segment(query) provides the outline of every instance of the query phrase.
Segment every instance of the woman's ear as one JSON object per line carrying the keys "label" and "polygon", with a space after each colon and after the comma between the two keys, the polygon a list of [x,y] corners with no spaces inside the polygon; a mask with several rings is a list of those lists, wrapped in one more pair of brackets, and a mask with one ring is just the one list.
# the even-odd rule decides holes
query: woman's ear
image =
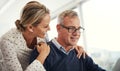
{"label": "woman's ear", "polygon": [[28,31],[33,32],[33,30],[31,29]]}
{"label": "woman's ear", "polygon": [[28,31],[33,32],[33,26],[32,25],[28,25],[27,27]]}

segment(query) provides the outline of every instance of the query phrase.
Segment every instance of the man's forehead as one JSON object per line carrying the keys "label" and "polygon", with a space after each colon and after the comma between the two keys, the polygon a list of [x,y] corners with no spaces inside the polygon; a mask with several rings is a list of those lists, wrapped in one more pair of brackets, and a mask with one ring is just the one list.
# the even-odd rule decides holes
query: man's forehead
{"label": "man's forehead", "polygon": [[72,26],[77,25],[79,26],[80,25],[80,21],[78,17],[74,17],[70,18],[71,17],[65,17],[63,23],[64,21],[64,25],[74,25]]}

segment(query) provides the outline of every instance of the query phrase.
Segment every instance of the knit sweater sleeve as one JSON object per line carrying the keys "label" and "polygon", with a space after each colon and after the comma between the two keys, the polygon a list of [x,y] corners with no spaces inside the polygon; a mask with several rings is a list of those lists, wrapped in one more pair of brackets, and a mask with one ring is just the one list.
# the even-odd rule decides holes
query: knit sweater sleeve
{"label": "knit sweater sleeve", "polygon": [[85,67],[84,65],[85,68],[86,66],[86,71],[107,71],[98,66],[98,64],[95,64],[95,63],[92,59],[91,57],[87,56],[86,57],[84,60]]}

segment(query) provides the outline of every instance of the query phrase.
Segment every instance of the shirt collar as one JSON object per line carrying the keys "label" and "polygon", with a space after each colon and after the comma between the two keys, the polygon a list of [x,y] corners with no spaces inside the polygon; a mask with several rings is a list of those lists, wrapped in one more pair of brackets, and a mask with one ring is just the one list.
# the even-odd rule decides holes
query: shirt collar
{"label": "shirt collar", "polygon": [[62,51],[64,53],[68,55],[70,51],[74,49],[75,48],[71,48],[67,53],[64,47],[57,42],[56,38],[55,38],[53,39],[52,40],[52,41],[58,49]]}

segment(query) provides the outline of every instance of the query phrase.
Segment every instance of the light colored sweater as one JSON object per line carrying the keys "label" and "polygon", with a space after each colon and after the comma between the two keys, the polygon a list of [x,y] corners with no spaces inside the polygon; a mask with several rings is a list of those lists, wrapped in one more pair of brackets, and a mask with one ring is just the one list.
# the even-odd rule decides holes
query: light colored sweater
{"label": "light colored sweater", "polygon": [[[27,46],[23,36],[22,37],[22,33],[15,28],[13,29],[12,29],[5,34],[0,38],[0,48],[2,52],[3,58],[3,63],[2,61],[3,65],[2,66],[4,67],[3,71],[45,71],[45,70],[42,64],[37,60],[34,60],[29,66],[29,58],[32,51],[32,49],[29,49]],[[38,38],[37,39],[38,42],[42,41],[42,39]]]}

